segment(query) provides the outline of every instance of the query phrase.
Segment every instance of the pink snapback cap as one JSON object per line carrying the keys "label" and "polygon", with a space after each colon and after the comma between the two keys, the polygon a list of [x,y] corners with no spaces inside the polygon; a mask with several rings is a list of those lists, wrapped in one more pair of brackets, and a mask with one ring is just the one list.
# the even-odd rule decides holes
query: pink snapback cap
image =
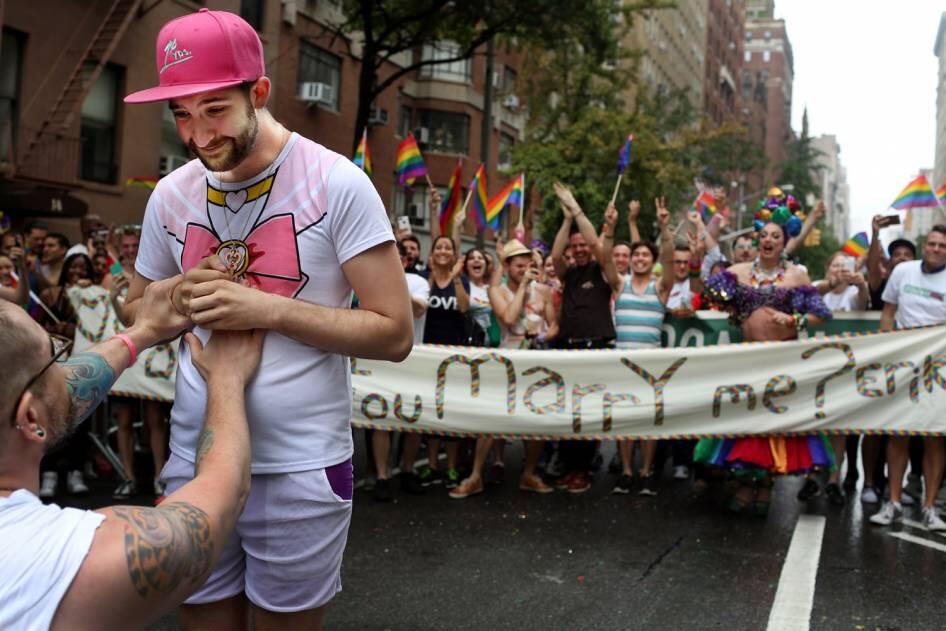
{"label": "pink snapback cap", "polygon": [[255,30],[240,17],[230,12],[203,10],[174,19],[163,26],[158,35],[156,43],[156,63],[159,80],[159,86],[132,93],[124,98],[125,103],[146,103],[184,97],[234,86],[260,78],[265,72],[262,44]]}

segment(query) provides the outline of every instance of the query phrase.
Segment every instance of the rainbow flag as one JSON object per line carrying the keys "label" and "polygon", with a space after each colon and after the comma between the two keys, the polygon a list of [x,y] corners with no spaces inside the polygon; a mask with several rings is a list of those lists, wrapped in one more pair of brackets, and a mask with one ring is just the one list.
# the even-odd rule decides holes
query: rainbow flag
{"label": "rainbow flag", "polygon": [[704,222],[708,223],[712,216],[716,214],[717,210],[715,198],[712,193],[708,191],[703,191],[693,203],[693,208],[699,211]]}
{"label": "rainbow flag", "polygon": [[843,246],[841,251],[850,256],[855,257],[859,257],[865,254],[869,247],[869,239],[866,232],[859,232],[848,240]]}
{"label": "rainbow flag", "polygon": [[512,205],[522,209],[524,196],[524,174],[520,174],[510,182],[487,203],[486,221],[487,225],[495,231],[499,231],[502,211],[508,206]]}
{"label": "rainbow flag", "polygon": [[133,186],[141,186],[153,190],[156,186],[158,178],[150,177],[129,177],[126,181],[126,186],[130,187]]}
{"label": "rainbow flag", "polygon": [[416,178],[425,176],[427,172],[426,166],[413,134],[409,134],[398,146],[396,154],[396,168],[399,183],[406,188],[410,188]]}
{"label": "rainbow flag", "polygon": [[475,174],[469,188],[473,191],[472,197],[473,213],[475,219],[478,233],[484,231],[487,226],[487,210],[488,202],[485,166],[481,164]]}
{"label": "rainbow flag", "polygon": [[633,135],[628,135],[626,140],[619,153],[617,168],[617,173],[618,175],[622,174],[630,163],[631,159],[631,152],[633,139]]}
{"label": "rainbow flag", "polygon": [[937,199],[941,205],[946,204],[946,182],[935,191],[935,195]]}
{"label": "rainbow flag", "polygon": [[891,204],[891,207],[898,210],[905,210],[913,208],[937,207],[939,203],[926,177],[921,174],[907,185],[903,190]]}
{"label": "rainbow flag", "polygon": [[439,215],[439,219],[441,234],[446,235],[450,235],[452,230],[452,223],[460,209],[462,204],[462,188],[461,184],[462,172],[462,165],[458,159],[457,165],[449,181],[447,196],[442,200]]}
{"label": "rainbow flag", "polygon": [[352,161],[355,165],[363,169],[366,174],[371,177],[373,169],[367,142],[367,128],[364,129],[362,138],[358,145],[353,158]]}

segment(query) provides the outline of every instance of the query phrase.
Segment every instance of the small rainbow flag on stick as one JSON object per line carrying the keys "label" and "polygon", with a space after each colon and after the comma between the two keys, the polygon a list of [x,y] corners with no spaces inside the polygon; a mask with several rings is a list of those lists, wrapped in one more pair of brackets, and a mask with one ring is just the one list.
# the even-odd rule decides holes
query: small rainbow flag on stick
{"label": "small rainbow flag on stick", "polygon": [[624,172],[631,162],[631,152],[633,140],[633,135],[628,135],[628,136],[619,153],[617,168],[618,177],[611,200],[612,205],[615,202]]}
{"label": "small rainbow flag on stick", "polygon": [[474,215],[478,233],[484,231],[487,226],[487,208],[488,204],[487,189],[485,167],[481,164],[475,174],[470,186],[474,211]]}
{"label": "small rainbow flag on stick", "polygon": [[709,191],[703,191],[693,203],[693,208],[700,212],[703,222],[707,224],[712,217],[717,211],[716,201],[714,195]]}
{"label": "small rainbow flag on stick", "polygon": [[892,203],[891,207],[898,210],[906,210],[914,208],[936,207],[940,205],[926,177],[921,174],[907,185]]}
{"label": "small rainbow flag on stick", "polygon": [[367,143],[367,128],[364,129],[361,140],[356,149],[352,162],[363,170],[370,178],[372,174],[373,168]]}
{"label": "small rainbow flag on stick", "polygon": [[869,239],[866,232],[859,232],[846,241],[841,251],[846,254],[853,257],[859,257],[865,254],[869,247]]}
{"label": "small rainbow flag on stick", "polygon": [[515,206],[521,210],[523,206],[524,190],[524,174],[520,174],[510,182],[490,200],[487,205],[486,220],[487,225],[495,231],[500,230],[500,223],[502,212],[507,206]]}
{"label": "small rainbow flag on stick", "polygon": [[[396,168],[399,183],[406,188],[410,188],[418,177],[427,176],[427,170],[424,161],[413,134],[409,134],[398,146],[396,154]],[[428,178],[428,185],[432,187]]]}
{"label": "small rainbow flag on stick", "polygon": [[447,235],[451,234],[453,222],[460,209],[461,205],[462,189],[461,191],[462,166],[459,160],[449,181],[447,196],[442,200],[439,216],[440,230],[442,235]]}

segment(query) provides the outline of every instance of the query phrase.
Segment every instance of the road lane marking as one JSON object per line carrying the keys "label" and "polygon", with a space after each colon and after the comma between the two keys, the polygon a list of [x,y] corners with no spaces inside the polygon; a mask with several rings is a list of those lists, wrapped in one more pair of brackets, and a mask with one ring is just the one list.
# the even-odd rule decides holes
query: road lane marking
{"label": "road lane marking", "polygon": [[825,517],[816,515],[800,515],[785,559],[767,627],[767,631],[805,631],[809,629],[816,580],[825,526]]}
{"label": "road lane marking", "polygon": [[946,552],[946,545],[932,541],[903,532],[890,532],[888,535],[899,539],[925,546],[926,547],[938,550],[942,552]]}
{"label": "road lane marking", "polygon": [[936,532],[928,531],[925,526],[920,522],[909,519],[902,519],[902,523],[911,527],[942,537],[946,538],[946,533],[940,532]]}

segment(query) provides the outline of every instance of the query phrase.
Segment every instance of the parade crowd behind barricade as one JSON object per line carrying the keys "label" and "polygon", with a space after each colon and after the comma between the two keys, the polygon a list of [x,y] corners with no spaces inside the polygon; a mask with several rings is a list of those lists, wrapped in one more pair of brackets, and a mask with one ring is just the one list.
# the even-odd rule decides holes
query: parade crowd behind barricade
{"label": "parade crowd behind barricade", "polygon": [[[495,253],[476,247],[460,252],[462,212],[435,226],[429,253],[408,229],[397,229],[397,245],[411,297],[415,343],[506,349],[652,349],[676,343],[666,335],[669,323],[689,321],[700,308],[725,312],[746,341],[790,340],[838,312],[881,311],[880,330],[945,323],[946,315],[936,297],[946,294],[939,272],[946,263],[946,227],[934,227],[921,253],[911,241],[896,238],[883,249],[880,236],[891,218],[877,215],[870,235],[858,235],[828,259],[824,270],[807,270],[790,262],[825,211],[821,202],[806,215],[793,197],[774,188],[760,206],[751,232],[732,233],[723,189],[702,192],[679,224],[662,199],[655,200],[656,234],[639,225],[642,202],[634,200],[621,212],[610,203],[600,229],[593,225],[567,186],[557,183],[553,187],[564,217],[551,247],[539,240],[526,244],[521,225],[507,242],[497,236]],[[654,496],[667,484],[690,484],[697,492],[718,488],[732,511],[764,516],[771,501],[774,476],[785,474],[805,476],[797,498],[803,502],[822,495],[838,507],[857,489],[858,469],[844,464],[862,459],[864,479],[859,501],[880,507],[870,521],[884,526],[901,517],[905,506],[917,504],[929,529],[946,530],[934,507],[944,468],[942,438],[865,435],[770,438],[637,440],[619,439],[611,462],[602,461],[602,444],[592,440],[525,440],[518,488],[525,493],[587,493],[596,477],[608,476],[612,493]],[[73,340],[96,335],[84,329],[77,310],[96,303],[83,296],[100,296],[100,307],[114,314],[116,328],[123,324],[122,305],[137,254],[141,226],[107,226],[91,214],[81,221],[82,242],[73,244],[38,220],[4,232],[0,244],[0,297],[22,305],[49,333]],[[167,457],[168,403],[115,393],[98,413],[99,441],[91,440],[88,424],[43,461],[40,496],[88,493],[87,475],[113,478],[115,499],[165,491],[156,477],[138,480],[142,471],[159,473]],[[369,467],[365,485],[377,501],[390,501],[397,494],[417,495],[440,492],[453,499],[470,498],[505,482],[505,440],[484,436],[469,439],[366,429]],[[446,202],[431,188],[428,201],[432,217],[438,216]],[[627,224],[631,242],[614,241],[619,221]],[[152,454],[149,463],[135,461],[142,446]]]}
{"label": "parade crowd behind barricade", "polygon": [[[140,238],[141,225],[106,226],[98,216],[89,214],[80,221],[81,241],[73,244],[64,234],[52,232],[43,220],[26,221],[21,228],[5,230],[0,243],[0,297],[22,305],[51,335],[66,338],[80,349],[103,340],[107,320],[111,329],[120,330],[125,323],[121,309],[134,269]],[[111,394],[107,404],[98,410],[94,422],[85,424],[60,447],[43,459],[39,496],[48,499],[58,494],[83,495],[89,493],[88,476],[100,476],[114,479],[114,499],[126,500],[139,492],[161,497],[165,490],[157,477],[167,457],[169,403],[146,397]],[[136,463],[135,453],[143,447],[151,451],[152,479],[137,481],[136,472],[146,468]],[[86,329],[78,313],[85,307],[92,307],[105,314]],[[94,439],[97,430],[102,434]]]}
{"label": "parade crowd behind barricade", "polygon": [[[495,256],[477,247],[461,252],[457,216],[452,228],[435,222],[430,253],[422,252],[419,239],[405,228],[397,231],[399,251],[411,294],[415,323],[415,343],[518,349],[618,349],[631,351],[675,344],[665,333],[672,323],[691,321],[698,309],[724,311],[743,341],[782,341],[808,337],[808,327],[824,326],[836,313],[880,311],[880,331],[946,323],[946,273],[946,226],[936,225],[927,236],[922,252],[911,241],[899,238],[882,247],[881,232],[898,218],[878,215],[872,221],[872,233],[855,235],[817,271],[792,262],[810,232],[827,211],[820,201],[806,214],[794,197],[774,187],[760,204],[750,231],[731,231],[724,188],[703,191],[678,224],[662,199],[655,200],[656,235],[639,224],[641,201],[631,201],[625,213],[609,204],[600,231],[591,223],[567,186],[557,183],[553,187],[564,217],[551,248],[539,240],[526,245],[521,227],[508,242],[497,236]],[[696,492],[716,491],[733,512],[765,516],[770,505],[774,478],[785,474],[805,477],[797,497],[800,502],[821,496],[840,507],[858,490],[858,458],[862,459],[864,480],[859,500],[877,509],[870,522],[886,526],[903,515],[904,506],[917,505],[929,530],[946,531],[934,505],[944,475],[943,438],[936,436],[824,435],[664,440],[619,439],[611,462],[603,462],[601,444],[593,440],[525,441],[519,490],[529,493],[586,493],[596,477],[610,476],[612,493],[656,496],[665,484],[690,484]],[[365,482],[376,501],[389,502],[398,494],[438,493],[441,486],[450,499],[466,499],[505,483],[504,440],[485,437],[458,439],[439,435],[366,429],[372,469]],[[429,192],[430,217],[441,215],[446,204],[434,189]],[[627,221],[631,242],[614,241],[619,221]],[[397,476],[393,475],[394,438],[400,436]],[[398,408],[397,419],[412,421]],[[388,403],[378,394],[383,413]]]}

